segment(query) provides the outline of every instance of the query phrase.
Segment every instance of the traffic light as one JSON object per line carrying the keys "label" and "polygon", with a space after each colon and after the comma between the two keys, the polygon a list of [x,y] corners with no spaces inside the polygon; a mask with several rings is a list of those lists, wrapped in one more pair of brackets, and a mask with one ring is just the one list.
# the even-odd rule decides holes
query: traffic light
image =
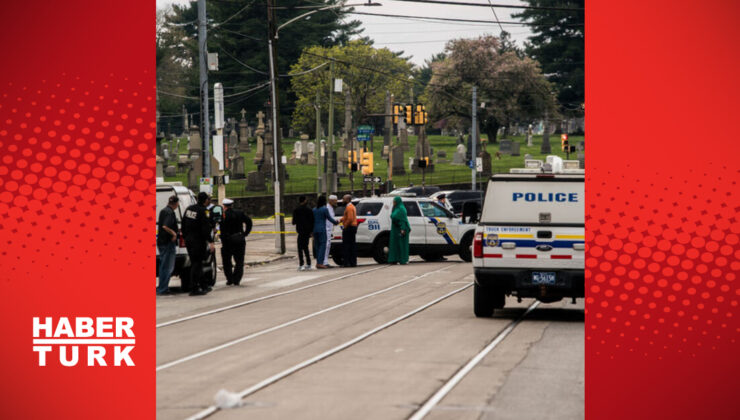
{"label": "traffic light", "polygon": [[566,134],[561,134],[561,151],[564,151],[569,150],[568,135]]}
{"label": "traffic light", "polygon": [[373,172],[373,152],[362,152],[361,156],[362,174],[365,175],[371,175]]}
{"label": "traffic light", "polygon": [[408,125],[413,125],[414,123],[414,106],[412,105],[406,105],[405,108],[405,123]]}
{"label": "traffic light", "polygon": [[399,120],[399,118],[403,118],[404,110],[404,106],[400,104],[394,104],[393,107],[393,122],[394,124],[398,124]]}
{"label": "traffic light", "polygon": [[357,152],[355,151],[348,151],[348,167],[352,173],[357,171]]}
{"label": "traffic light", "polygon": [[414,124],[415,125],[423,125],[423,105],[421,104],[416,104],[415,107],[416,111],[414,117],[415,117]]}
{"label": "traffic light", "polygon": [[429,165],[429,158],[427,157],[423,158],[418,160],[418,167],[421,169],[427,168]]}

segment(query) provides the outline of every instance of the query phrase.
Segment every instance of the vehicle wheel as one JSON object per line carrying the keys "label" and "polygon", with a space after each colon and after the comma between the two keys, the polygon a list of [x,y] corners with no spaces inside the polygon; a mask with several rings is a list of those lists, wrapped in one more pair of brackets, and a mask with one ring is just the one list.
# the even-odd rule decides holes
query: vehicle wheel
{"label": "vehicle wheel", "polygon": [[472,240],[473,236],[469,234],[466,234],[461,241],[460,245],[459,254],[460,258],[466,262],[472,262]]}
{"label": "vehicle wheel", "polygon": [[502,291],[495,288],[486,288],[476,283],[474,285],[474,312],[477,317],[490,317],[493,315],[494,309],[500,309],[504,307],[505,303],[505,293]]}
{"label": "vehicle wheel", "polygon": [[389,235],[383,235],[376,239],[373,248],[373,259],[379,264],[386,264],[388,259],[389,247]]}
{"label": "vehicle wheel", "polygon": [[343,256],[340,254],[334,253],[333,252],[331,256],[333,261],[337,266],[342,266],[343,264]]}
{"label": "vehicle wheel", "polygon": [[474,286],[473,295],[474,293],[474,313],[476,317],[492,317],[494,309],[492,301],[490,296],[486,293],[486,289],[476,283]]}
{"label": "vehicle wheel", "polygon": [[215,256],[215,255],[211,258],[210,266],[211,270],[209,279],[208,280],[208,284],[211,288],[212,287],[216,284],[217,272],[217,262]]}

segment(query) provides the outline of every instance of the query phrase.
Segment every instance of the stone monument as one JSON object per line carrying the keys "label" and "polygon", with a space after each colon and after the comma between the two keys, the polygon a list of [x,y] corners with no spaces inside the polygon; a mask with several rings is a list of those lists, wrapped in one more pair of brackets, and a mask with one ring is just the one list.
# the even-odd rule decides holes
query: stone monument
{"label": "stone monument", "polygon": [[466,155],[467,151],[465,145],[461,143],[457,145],[456,151],[454,155],[453,154],[453,159],[452,164],[455,165],[464,165],[466,161]]}

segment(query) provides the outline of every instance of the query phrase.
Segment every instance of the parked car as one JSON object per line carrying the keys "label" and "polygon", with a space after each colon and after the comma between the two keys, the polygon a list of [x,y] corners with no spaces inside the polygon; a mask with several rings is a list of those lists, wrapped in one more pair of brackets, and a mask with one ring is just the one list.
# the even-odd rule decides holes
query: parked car
{"label": "parked car", "polygon": [[[445,255],[457,254],[465,261],[470,262],[472,258],[472,243],[475,225],[467,224],[433,200],[423,197],[403,197],[403,203],[406,208],[411,229],[409,240],[410,255],[420,255],[424,260],[434,261]],[[356,239],[358,256],[374,258],[376,262],[382,264],[387,262],[391,223],[390,215],[392,210],[394,196],[386,196],[361,199],[356,205],[357,209],[358,227]],[[333,261],[340,266],[342,262],[341,225],[334,228],[330,252]]]}
{"label": "parked car", "polygon": [[439,191],[431,195],[430,198],[436,201],[440,195],[444,194],[446,198],[446,203],[448,210],[452,211],[456,215],[460,216],[463,212],[463,207],[466,202],[473,201],[478,204],[478,208],[482,208],[484,193],[483,191],[459,190],[447,190],[443,191]]}
{"label": "parked car", "polygon": [[418,197],[428,197],[436,192],[440,191],[440,188],[435,186],[412,186],[410,187],[404,187],[398,188],[393,190],[389,195],[393,196],[400,195],[404,195],[409,196],[410,194],[414,194]]}

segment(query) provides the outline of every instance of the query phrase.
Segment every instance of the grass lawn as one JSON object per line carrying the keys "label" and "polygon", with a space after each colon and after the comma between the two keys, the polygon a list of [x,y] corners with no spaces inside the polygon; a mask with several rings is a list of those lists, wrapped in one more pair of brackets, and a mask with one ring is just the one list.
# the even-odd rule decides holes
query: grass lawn
{"label": "grass lawn", "polygon": [[[467,182],[471,182],[471,171],[467,166],[451,164],[457,145],[456,137],[430,135],[428,138],[431,146],[434,150],[433,160],[435,165],[435,171],[426,173],[426,185],[432,185]],[[520,144],[521,156],[513,156],[503,155],[501,159],[495,159],[495,153],[498,149],[498,144],[488,144],[487,151],[492,155],[492,172],[497,173],[507,173],[511,167],[523,167],[524,155],[529,154],[535,159],[544,159],[545,155],[540,154],[541,136],[534,136],[532,147],[527,147],[525,136],[509,136]],[[298,165],[286,165],[289,178],[284,187],[287,194],[316,192],[317,182],[317,165]],[[227,197],[272,195],[272,188],[268,181],[268,191],[254,192],[245,190],[246,180],[233,180],[226,187]],[[383,145],[383,136],[374,136],[374,175],[379,176],[386,182],[388,168],[387,161],[380,158]],[[422,174],[412,174],[407,170],[405,175],[394,175],[393,179],[395,186],[422,185]],[[257,169],[254,159],[257,146],[253,144],[251,153],[242,153],[245,159],[245,168],[247,173]],[[558,135],[550,135],[550,142],[553,154],[566,158],[566,154],[560,151],[560,140]],[[405,162],[414,155],[417,136],[409,136],[410,151],[404,154]],[[299,139],[291,138],[283,140],[283,151],[289,156],[294,144]],[[187,185],[187,175],[183,172],[174,177],[168,177],[165,181],[180,181]],[[350,189],[349,177],[340,178],[341,189]],[[440,163],[436,157],[439,150],[445,150],[448,157],[442,160],[447,163]],[[569,136],[571,146],[583,140],[584,136]],[[181,140],[179,153],[187,153],[187,140]],[[355,182],[355,192],[362,189],[361,182]],[[362,175],[358,171],[355,175],[355,179],[361,179]],[[571,154],[571,159],[576,159],[575,154]],[[173,150],[174,142],[169,146]],[[394,136],[393,143],[397,142]]]}

